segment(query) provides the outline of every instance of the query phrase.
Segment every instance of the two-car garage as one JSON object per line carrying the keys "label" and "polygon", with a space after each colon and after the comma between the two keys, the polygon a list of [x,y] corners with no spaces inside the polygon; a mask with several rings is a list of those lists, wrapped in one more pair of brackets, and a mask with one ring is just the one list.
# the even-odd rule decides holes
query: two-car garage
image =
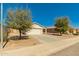
{"label": "two-car garage", "polygon": [[26,33],[29,35],[39,35],[43,34],[43,26],[40,25],[36,23],[33,23],[32,28],[31,30]]}

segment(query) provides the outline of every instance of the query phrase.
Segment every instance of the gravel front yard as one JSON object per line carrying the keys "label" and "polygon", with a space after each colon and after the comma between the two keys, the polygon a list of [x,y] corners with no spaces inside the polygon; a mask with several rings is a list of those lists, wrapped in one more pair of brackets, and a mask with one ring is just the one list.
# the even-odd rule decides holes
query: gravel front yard
{"label": "gravel front yard", "polygon": [[6,46],[2,49],[5,50],[18,49],[24,47],[26,47],[36,45],[41,43],[37,40],[35,39],[30,38],[32,39],[28,39],[22,40],[23,39],[19,40],[9,40],[9,42],[5,45]]}

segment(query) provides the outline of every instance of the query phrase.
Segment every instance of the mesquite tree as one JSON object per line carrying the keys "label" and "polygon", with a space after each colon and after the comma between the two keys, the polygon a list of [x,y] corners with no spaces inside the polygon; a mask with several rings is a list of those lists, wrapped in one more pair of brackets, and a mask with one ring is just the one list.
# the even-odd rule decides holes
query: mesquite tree
{"label": "mesquite tree", "polygon": [[69,21],[67,17],[60,17],[56,19],[56,21],[55,25],[56,29],[60,34],[61,36],[61,34],[66,32],[68,30],[69,26]]}
{"label": "mesquite tree", "polygon": [[23,30],[24,32],[26,29],[26,31],[31,28],[32,22],[31,14],[29,10],[19,9],[16,10],[15,11],[13,10],[9,10],[8,13],[7,20],[6,24],[7,22],[7,27],[10,28],[16,29],[19,30],[19,35],[20,33],[19,38],[21,39],[22,34],[21,36]]}

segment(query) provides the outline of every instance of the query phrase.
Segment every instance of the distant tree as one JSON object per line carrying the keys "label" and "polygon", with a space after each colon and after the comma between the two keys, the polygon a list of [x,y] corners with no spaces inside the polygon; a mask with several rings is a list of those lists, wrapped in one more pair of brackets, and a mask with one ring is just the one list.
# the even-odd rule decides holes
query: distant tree
{"label": "distant tree", "polygon": [[61,36],[61,34],[66,32],[68,30],[69,26],[69,22],[67,17],[60,17],[56,19],[55,28],[56,26],[56,32],[57,30],[60,34]]}
{"label": "distant tree", "polygon": [[22,37],[21,33],[22,35],[22,31],[28,31],[28,29],[30,29],[32,24],[31,15],[29,11],[30,10],[26,10],[18,9],[16,11],[10,10],[8,12],[7,20],[6,24],[7,22],[7,27],[10,28],[16,29],[20,31],[19,32],[20,36],[19,36],[21,40],[21,35]]}

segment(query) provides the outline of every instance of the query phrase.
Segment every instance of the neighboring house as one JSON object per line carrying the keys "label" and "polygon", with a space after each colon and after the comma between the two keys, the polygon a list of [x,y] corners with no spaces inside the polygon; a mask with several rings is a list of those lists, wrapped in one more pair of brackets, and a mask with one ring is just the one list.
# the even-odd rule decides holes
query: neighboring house
{"label": "neighboring house", "polygon": [[79,29],[74,29],[74,33],[79,33]]}
{"label": "neighboring house", "polygon": [[79,29],[76,29],[72,28],[68,30],[68,32],[74,34],[79,33]]}
{"label": "neighboring house", "polygon": [[75,31],[79,33],[79,29],[75,29],[77,30]]}
{"label": "neighboring house", "polygon": [[57,31],[56,31],[54,26],[52,27],[47,27],[47,33],[57,33]]}
{"label": "neighboring house", "polygon": [[55,29],[55,27],[48,27],[46,28],[45,29],[44,27],[43,32],[48,34],[57,33]]}
{"label": "neighboring house", "polygon": [[77,32],[76,29],[73,29],[73,33],[75,34]]}

